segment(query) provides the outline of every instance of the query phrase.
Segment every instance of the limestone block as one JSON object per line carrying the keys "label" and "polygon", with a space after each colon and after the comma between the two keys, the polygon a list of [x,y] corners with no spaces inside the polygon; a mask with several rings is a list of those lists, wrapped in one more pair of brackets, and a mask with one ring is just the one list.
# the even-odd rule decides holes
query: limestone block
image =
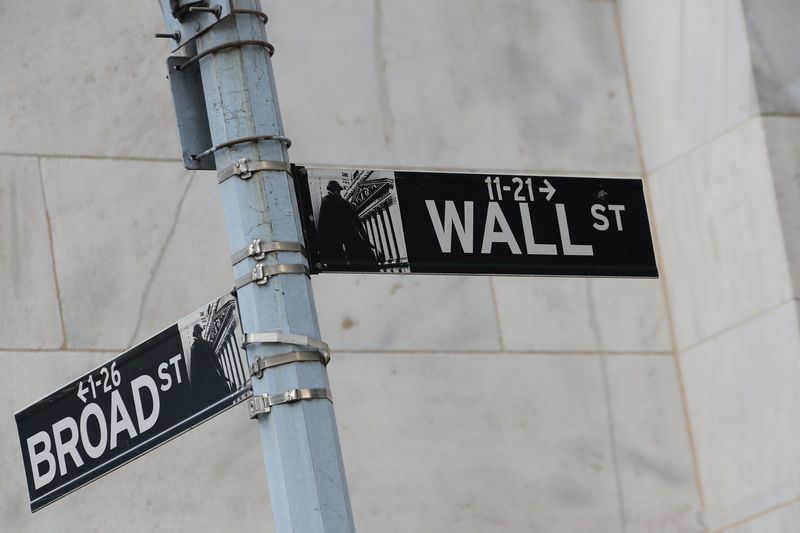
{"label": "limestone block", "polygon": [[116,4],[101,2],[32,0],[14,5],[4,3],[0,8],[0,33],[3,37],[3,53],[0,59],[0,71],[8,74],[0,85],[0,152],[138,157],[181,158],[166,71],[167,42],[153,38],[153,32],[163,31],[163,18],[156,2],[128,2]]}
{"label": "limestone block", "polygon": [[793,533],[800,530],[800,504],[796,503],[772,511],[762,516],[759,516],[727,531],[731,533]]}
{"label": "limestone block", "polygon": [[780,220],[777,210],[775,189],[761,119],[756,118],[656,172],[651,176],[652,214],[661,247],[661,263],[669,292],[678,344],[682,348],[695,344],[760,313],[775,307],[792,297],[792,289]]}
{"label": "limestone block", "polygon": [[504,532],[554,531],[620,532],[621,525],[600,360],[597,356],[463,355],[385,355],[377,353],[340,357],[329,367],[357,525],[362,531],[401,532],[415,531]]}
{"label": "limestone block", "polygon": [[78,349],[123,349],[157,332],[232,288],[232,276],[221,203],[213,174],[185,172],[179,163],[70,159],[44,159],[42,165],[46,193],[53,229],[55,257],[61,286],[68,345]]}
{"label": "limestone block", "polygon": [[489,278],[461,276],[322,274],[313,278],[313,282],[323,338],[336,350],[473,351],[500,350],[499,337]]}
{"label": "limestone block", "polygon": [[740,1],[724,0],[621,0],[619,4],[621,24],[643,152],[648,169],[653,170],[720,135],[758,112],[758,100],[755,92],[747,31]]}
{"label": "limestone block", "polygon": [[58,295],[51,252],[51,244],[38,164],[36,158],[0,156],[0,274],[0,349],[23,348],[35,349],[60,347],[65,339],[60,317]]}
{"label": "limestone block", "polygon": [[800,212],[797,208],[800,204],[800,147],[800,117],[767,117],[762,119],[766,136],[766,142],[776,195],[778,213],[781,221],[781,232],[783,236],[795,295],[800,294]]}
{"label": "limestone block", "polygon": [[800,23],[800,4],[792,0],[775,0],[768,2],[753,0],[742,0],[752,57],[754,76],[760,105],[761,113],[800,114],[800,64],[796,59],[796,51],[800,45],[800,36],[797,32],[797,28]]}
{"label": "limestone block", "polygon": [[724,527],[798,497],[800,493],[800,481],[796,474],[800,466],[797,450],[800,439],[800,391],[797,386],[800,376],[800,361],[797,356],[800,345],[797,305],[793,301],[682,353],[681,360],[702,488],[705,498],[707,522],[712,531]]}
{"label": "limestone block", "polygon": [[314,3],[312,17],[301,3],[277,3],[271,6],[275,23],[268,29],[279,48],[274,63],[287,130],[295,141],[292,156],[298,162],[524,171],[528,170],[627,174],[639,172],[629,101],[612,3],[581,0],[415,1],[397,2],[362,0],[344,3],[328,0]]}
{"label": "limestone block", "polygon": [[671,352],[671,343],[662,290],[659,280],[578,278],[498,278],[493,279],[504,349],[519,351],[554,351]]}
{"label": "limestone block", "polygon": [[675,361],[671,355],[666,357],[617,355],[604,357],[606,372],[616,461],[618,465],[623,512],[627,533],[700,533],[705,531],[697,486],[695,480],[692,457]]}

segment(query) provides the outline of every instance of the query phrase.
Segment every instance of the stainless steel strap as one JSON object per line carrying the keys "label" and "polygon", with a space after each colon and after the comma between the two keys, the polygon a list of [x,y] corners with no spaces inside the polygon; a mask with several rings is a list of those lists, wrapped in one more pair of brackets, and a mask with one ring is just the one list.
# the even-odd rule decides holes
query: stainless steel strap
{"label": "stainless steel strap", "polygon": [[259,285],[265,285],[272,276],[283,274],[303,274],[310,277],[310,272],[307,266],[302,264],[286,264],[266,265],[262,263],[257,263],[251,272],[236,279],[234,283],[235,289],[237,290],[251,283],[255,283]]}
{"label": "stainless steel strap", "polygon": [[314,389],[293,389],[279,393],[256,395],[251,398],[248,403],[250,416],[251,419],[256,419],[259,415],[270,413],[273,406],[283,404],[293,403],[299,401],[318,399],[326,399],[332,403],[333,401],[330,390],[326,388],[316,388]]}
{"label": "stainless steel strap", "polygon": [[[189,156],[191,160],[197,160],[209,156],[217,151],[225,148],[229,148],[238,144],[247,143],[254,143],[262,141],[273,140],[281,142],[288,148],[291,146],[291,140],[285,136],[279,135],[255,135],[232,139],[212,147],[198,154]],[[183,64],[183,68],[190,63],[189,62]]]}
{"label": "stainless steel strap", "polygon": [[284,333],[280,331],[248,333],[244,334],[244,341],[242,347],[246,348],[250,344],[262,343],[269,344],[273,344],[278,343],[313,348],[323,354],[329,359],[330,355],[330,349],[327,343],[307,336],[289,333]]}
{"label": "stainless steel strap", "polygon": [[252,376],[260,378],[265,370],[279,366],[299,362],[318,362],[327,365],[329,361],[329,357],[318,351],[295,351],[256,359],[250,368]]}
{"label": "stainless steel strap", "polygon": [[235,176],[245,180],[250,178],[254,172],[261,171],[281,171],[290,172],[290,165],[283,161],[261,160],[255,160],[239,159],[238,161],[218,172],[218,183],[222,183],[230,178]]}
{"label": "stainless steel strap", "polygon": [[231,255],[232,264],[235,265],[244,260],[251,257],[257,261],[263,260],[268,253],[283,252],[298,252],[307,257],[306,249],[302,244],[295,242],[273,241],[263,241],[260,239],[254,239],[248,246],[238,251]]}

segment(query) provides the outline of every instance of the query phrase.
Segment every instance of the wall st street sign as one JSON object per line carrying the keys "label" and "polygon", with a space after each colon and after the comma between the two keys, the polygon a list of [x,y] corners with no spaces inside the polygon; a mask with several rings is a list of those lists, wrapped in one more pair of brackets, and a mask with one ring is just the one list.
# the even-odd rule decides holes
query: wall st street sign
{"label": "wall st street sign", "polygon": [[651,237],[642,180],[637,178],[539,176],[294,167],[312,263],[317,272],[388,272],[520,275],[658,277]]}
{"label": "wall st street sign", "polygon": [[35,511],[149,451],[245,399],[250,394],[245,352],[239,348],[243,340],[236,300],[233,295],[227,295],[214,301],[149,339],[15,414],[29,493],[31,509]]}

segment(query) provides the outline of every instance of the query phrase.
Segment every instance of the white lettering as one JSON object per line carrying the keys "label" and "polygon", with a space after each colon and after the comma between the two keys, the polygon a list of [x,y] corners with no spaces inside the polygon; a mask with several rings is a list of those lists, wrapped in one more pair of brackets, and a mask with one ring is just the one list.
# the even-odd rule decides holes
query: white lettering
{"label": "white lettering", "polygon": [[576,245],[571,243],[567,219],[564,204],[556,204],[556,209],[560,235],[564,252],[565,255],[582,256],[593,256],[593,249],[591,245]]}
{"label": "white lettering", "polygon": [[[94,459],[99,458],[105,450],[107,442],[107,437],[106,420],[103,412],[97,403],[90,403],[82,410],[80,421],[80,426],[81,442],[86,453],[90,457]],[[96,418],[99,429],[100,435],[97,445],[92,445],[88,432],[88,422],[91,415]]]}
{"label": "white lettering", "polygon": [[[49,434],[44,431],[40,431],[27,439],[27,444],[31,465],[31,469],[33,474],[34,488],[37,489],[51,482],[55,478],[56,472],[56,465],[55,458],[51,452],[51,440]],[[48,463],[48,468],[44,474],[40,473],[39,466],[44,462]],[[36,450],[37,445],[43,445],[43,449],[37,453]]]}
{"label": "white lettering", "polygon": [[181,374],[180,369],[178,363],[181,360],[182,356],[181,354],[178,354],[169,359],[169,363],[173,365],[175,370],[176,378],[178,384],[182,383],[181,382]]}
{"label": "white lettering", "polygon": [[621,212],[626,210],[624,205],[609,205],[608,208],[609,210],[614,211],[616,220],[617,226],[618,231],[622,231],[623,229],[621,217]]}
{"label": "white lettering", "polygon": [[[496,243],[504,243],[508,245],[514,255],[518,255],[522,253],[520,248],[515,239],[515,238],[498,202],[489,202],[486,222],[481,251],[482,254],[491,254],[492,246]],[[498,222],[500,226],[500,230],[498,233],[494,228]]]}
{"label": "white lettering", "polygon": [[602,231],[606,231],[609,227],[609,221],[607,217],[603,213],[606,209],[604,205],[598,204],[594,204],[591,208],[591,213],[594,218],[600,222],[593,223],[593,227],[597,230]]}
{"label": "white lettering", "polygon": [[[158,418],[160,407],[157,385],[153,378],[145,374],[131,381],[131,386],[133,397],[139,432],[141,434],[150,429],[154,426]],[[141,396],[141,391],[144,387],[148,389],[152,400],[153,406],[152,410],[149,416],[145,416]]]}
{"label": "white lettering", "polygon": [[557,248],[555,244],[539,244],[535,242],[534,237],[532,220],[529,207],[527,203],[519,203],[527,254],[532,255],[557,255]]}
{"label": "white lettering", "polygon": [[158,376],[163,382],[160,386],[161,391],[168,391],[171,387],[172,383],[172,379],[168,371],[168,363],[163,361],[158,367]]}
{"label": "white lettering", "polygon": [[135,428],[121,397],[119,390],[114,389],[111,394],[110,432],[110,445],[109,449],[114,449],[117,444],[117,435],[123,431],[127,431],[130,438],[135,438],[137,434]]}
{"label": "white lettering", "polygon": [[464,201],[464,222],[462,223],[455,206],[454,202],[449,200],[445,202],[444,215],[444,221],[441,220],[434,200],[426,200],[425,202],[441,249],[443,253],[451,253],[452,247],[452,232],[454,227],[464,253],[473,253],[473,201]]}
{"label": "white lettering", "polygon": [[[70,455],[76,466],[81,468],[83,461],[77,449],[77,445],[79,441],[78,423],[71,417],[67,417],[55,423],[52,427],[55,443],[55,449],[61,476],[67,474],[66,455]],[[65,430],[69,431],[70,435],[67,441],[62,441],[62,434]]]}

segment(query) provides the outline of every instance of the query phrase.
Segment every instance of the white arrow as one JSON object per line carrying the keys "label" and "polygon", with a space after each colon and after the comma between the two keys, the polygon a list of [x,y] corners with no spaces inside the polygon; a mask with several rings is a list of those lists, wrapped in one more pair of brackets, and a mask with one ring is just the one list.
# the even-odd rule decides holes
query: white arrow
{"label": "white arrow", "polygon": [[81,399],[83,403],[86,403],[86,395],[88,392],[88,388],[84,388],[84,385],[82,379],[79,383],[79,386],[77,396]]}
{"label": "white arrow", "polygon": [[547,179],[544,179],[544,183],[547,187],[540,187],[538,192],[542,192],[547,193],[546,200],[550,201],[553,195],[555,194],[556,190],[552,185]]}

